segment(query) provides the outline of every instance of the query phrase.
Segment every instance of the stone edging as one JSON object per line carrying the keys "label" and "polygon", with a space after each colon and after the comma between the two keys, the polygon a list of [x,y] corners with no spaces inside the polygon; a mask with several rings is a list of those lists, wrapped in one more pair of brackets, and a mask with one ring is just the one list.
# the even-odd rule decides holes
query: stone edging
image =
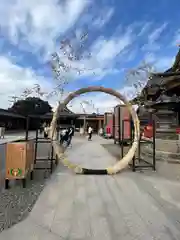
{"label": "stone edging", "polygon": [[[176,163],[180,164],[180,153],[176,153],[161,151],[156,150],[156,160],[172,163]],[[143,156],[152,157],[153,150],[152,147],[148,146],[143,146],[141,152],[141,153]]]}

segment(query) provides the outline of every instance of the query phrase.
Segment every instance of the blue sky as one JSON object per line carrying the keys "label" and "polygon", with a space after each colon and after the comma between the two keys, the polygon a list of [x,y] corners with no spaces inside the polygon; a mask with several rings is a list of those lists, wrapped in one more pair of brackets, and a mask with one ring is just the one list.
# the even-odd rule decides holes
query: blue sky
{"label": "blue sky", "polygon": [[[140,0],[100,0],[96,1],[78,0],[65,0],[61,1],[55,0],[7,0],[9,1],[1,0],[0,7],[0,81],[1,87],[0,91],[1,97],[0,107],[4,108],[9,107],[8,97],[14,95],[21,96],[24,89],[31,88],[36,84],[40,84],[43,91],[50,92],[59,84],[53,78],[50,65],[51,55],[54,51],[58,51],[62,60],[67,63],[67,59],[59,49],[60,41],[66,39],[70,39],[74,48],[79,48],[82,42],[78,40],[84,33],[87,33],[87,37],[81,48],[83,58],[79,61],[74,61],[70,64],[84,72],[79,76],[76,71],[72,70],[69,74],[63,73],[69,82],[65,89],[65,96],[71,91],[83,87],[93,85],[99,85],[107,87],[111,87],[125,94],[127,98],[131,98],[135,93],[131,83],[127,83],[125,79],[126,72],[130,69],[135,69],[143,60],[149,63],[158,71],[163,71],[170,67],[178,50],[177,43],[180,43],[180,15],[178,12],[178,2],[174,0],[173,4],[167,0],[152,1],[148,0],[144,1]],[[73,111],[82,111],[80,104],[83,100],[92,100],[96,107],[103,111],[111,109],[117,102],[114,98],[108,97],[103,94],[93,93],[95,94],[88,94],[77,99],[71,103]],[[54,96],[48,99],[53,106],[55,105],[59,96]],[[85,106],[89,111],[93,111],[92,106]],[[91,54],[88,59],[86,52]]]}

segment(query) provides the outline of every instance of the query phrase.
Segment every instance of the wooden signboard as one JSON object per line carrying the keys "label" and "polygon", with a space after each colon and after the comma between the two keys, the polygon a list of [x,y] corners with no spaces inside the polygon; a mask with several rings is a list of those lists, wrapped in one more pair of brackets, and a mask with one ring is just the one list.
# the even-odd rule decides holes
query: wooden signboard
{"label": "wooden signboard", "polygon": [[5,178],[9,180],[18,179],[25,179],[28,173],[29,172],[33,170],[34,158],[34,141],[32,140],[33,141],[29,141],[17,142],[7,143],[6,148],[6,173]]}
{"label": "wooden signboard", "polygon": [[[114,109],[114,116],[115,114],[114,121],[114,137],[115,141],[121,142],[123,139],[123,141],[127,141],[130,140],[131,136],[131,120],[129,112],[126,106],[124,105],[117,105]],[[124,131],[124,136],[122,140],[122,134]]]}
{"label": "wooden signboard", "polygon": [[106,135],[109,137],[113,136],[113,113],[109,112],[106,112],[104,115],[104,122]]}
{"label": "wooden signboard", "polygon": [[[120,140],[130,140],[131,136],[131,127],[130,114],[126,106],[125,105],[121,105],[120,108],[120,114],[121,128],[121,133],[123,132],[124,129],[124,133],[123,139]],[[123,130],[122,129],[123,128],[124,128]],[[122,139],[122,136],[121,137]]]}
{"label": "wooden signboard", "polygon": [[114,109],[114,124],[113,122],[114,128],[114,139],[117,140],[119,139],[120,131],[120,126],[119,122],[120,110],[119,106],[116,106]]}

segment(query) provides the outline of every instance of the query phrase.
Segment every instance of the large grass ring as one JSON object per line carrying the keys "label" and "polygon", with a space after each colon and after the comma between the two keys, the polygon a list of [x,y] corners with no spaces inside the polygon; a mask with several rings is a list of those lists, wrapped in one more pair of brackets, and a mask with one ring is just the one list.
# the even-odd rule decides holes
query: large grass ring
{"label": "large grass ring", "polygon": [[[139,120],[135,110],[134,109],[131,105],[126,99],[125,97],[118,92],[110,88],[107,88],[95,86],[90,86],[92,87],[82,88],[74,92],[69,94],[66,98],[63,103],[59,104],[59,105],[54,113],[53,118],[51,124],[50,133],[50,137],[54,140],[53,143],[54,150],[59,159],[61,160],[63,164],[69,168],[73,169],[75,173],[88,174],[115,174],[119,172],[123,169],[127,167],[130,162],[131,162],[134,155],[138,146],[138,142],[140,135],[140,129]],[[56,137],[56,130],[57,120],[60,113],[69,102],[80,95],[89,92],[102,92],[114,96],[124,103],[127,107],[132,117],[133,122],[134,126],[134,140],[131,147],[126,155],[112,166],[109,167],[105,169],[88,169],[69,162],[65,155],[65,149],[63,149],[60,145],[58,141],[55,141]]]}

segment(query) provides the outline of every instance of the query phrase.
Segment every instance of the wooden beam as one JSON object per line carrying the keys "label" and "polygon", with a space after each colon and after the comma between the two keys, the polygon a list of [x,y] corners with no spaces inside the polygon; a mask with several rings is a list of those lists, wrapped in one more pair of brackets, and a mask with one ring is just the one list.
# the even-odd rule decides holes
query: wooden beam
{"label": "wooden beam", "polygon": [[167,76],[172,77],[179,76],[180,78],[180,71],[176,71],[178,72],[171,72],[157,73],[153,74],[152,77],[154,76],[163,77],[169,77]]}
{"label": "wooden beam", "polygon": [[180,78],[179,81],[175,81],[168,83],[166,87],[168,91],[169,90],[172,89],[176,87],[180,86]]}

